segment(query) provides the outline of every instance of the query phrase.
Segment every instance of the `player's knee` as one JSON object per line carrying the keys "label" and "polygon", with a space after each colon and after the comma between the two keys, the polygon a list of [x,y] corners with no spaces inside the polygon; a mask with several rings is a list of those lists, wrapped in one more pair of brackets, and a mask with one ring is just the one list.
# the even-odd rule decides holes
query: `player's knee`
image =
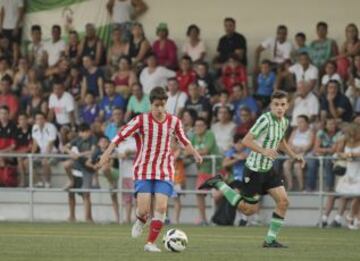
{"label": "player's knee", "polygon": [[289,202],[288,198],[285,197],[285,198],[280,199],[277,204],[280,209],[284,209],[286,210],[289,206]]}

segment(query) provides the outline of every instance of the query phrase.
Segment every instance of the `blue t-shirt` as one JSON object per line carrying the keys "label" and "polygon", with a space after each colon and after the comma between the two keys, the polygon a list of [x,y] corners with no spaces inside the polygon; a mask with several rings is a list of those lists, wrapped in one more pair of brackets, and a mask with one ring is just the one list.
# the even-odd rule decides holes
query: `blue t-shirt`
{"label": "blue t-shirt", "polygon": [[239,124],[241,123],[240,114],[240,108],[243,107],[248,107],[252,113],[258,113],[259,109],[257,105],[256,100],[251,96],[249,96],[245,98],[238,101],[233,102],[235,114],[235,121],[238,125]]}
{"label": "blue t-shirt", "polygon": [[91,125],[95,120],[98,117],[99,113],[99,108],[97,104],[92,105],[94,106],[84,106],[81,110],[81,118],[83,121],[83,122],[88,124]]}
{"label": "blue t-shirt", "polygon": [[119,125],[118,127],[114,122],[109,122],[111,123],[107,124],[104,132],[104,135],[111,140],[117,135],[119,129]]}
{"label": "blue t-shirt", "polygon": [[[242,161],[237,161],[233,166],[233,179],[236,180],[242,181],[244,172],[245,162],[247,160],[240,160]],[[245,148],[240,152],[236,151],[236,150],[234,147],[229,150],[225,152],[225,157],[228,158],[233,158],[235,154],[240,153],[245,153],[250,154],[250,150],[251,151],[249,148]]]}
{"label": "blue t-shirt", "polygon": [[105,120],[106,120],[110,119],[112,114],[113,109],[117,107],[123,109],[123,111],[126,107],[126,100],[120,95],[116,95],[112,100],[107,96],[105,96],[102,100],[100,104],[100,108],[103,112],[104,110]]}
{"label": "blue t-shirt", "polygon": [[274,83],[275,85],[276,76],[274,72],[270,72],[269,75],[266,76],[262,74],[259,74],[257,80],[258,87],[257,92],[257,94],[265,96],[271,96],[273,89]]}

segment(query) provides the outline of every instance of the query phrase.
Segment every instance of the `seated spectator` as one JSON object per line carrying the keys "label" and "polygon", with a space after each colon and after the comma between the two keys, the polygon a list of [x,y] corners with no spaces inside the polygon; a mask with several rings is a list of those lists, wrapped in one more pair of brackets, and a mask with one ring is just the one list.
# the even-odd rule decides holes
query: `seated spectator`
{"label": "seated spectator", "polygon": [[199,86],[201,89],[201,95],[204,96],[210,100],[211,104],[214,104],[217,100],[218,93],[219,94],[217,89],[216,86],[215,80],[213,76],[209,71],[209,65],[205,62],[198,62],[195,64],[196,82]]}
{"label": "seated spectator", "polygon": [[103,86],[104,82],[104,78],[102,70],[98,67],[96,66],[94,61],[92,57],[90,56],[84,56],[83,59],[83,65],[84,69],[83,76],[84,74],[81,90],[81,100],[84,101],[85,95],[87,93],[91,93],[96,97],[94,98],[98,98],[102,99],[104,95],[103,93],[104,91]]}
{"label": "seated spectator", "polygon": [[46,62],[47,66],[51,67],[55,66],[58,62],[61,56],[65,54],[66,45],[64,41],[64,40],[61,39],[61,27],[58,25],[53,25],[52,27],[51,36],[52,34],[52,39],[47,42],[44,47],[45,51]]}
{"label": "seated spectator", "polygon": [[128,53],[128,44],[122,40],[122,33],[120,29],[118,28],[114,28],[112,32],[112,40],[111,44],[108,49],[107,56],[107,64],[110,68],[110,72],[114,72],[119,64],[120,60],[120,58],[126,56]]}
{"label": "seated spectator", "polygon": [[106,122],[103,129],[104,129],[104,135],[110,140],[111,140],[116,136],[120,129],[124,124],[124,111],[120,108],[116,108],[116,107],[112,110],[112,114],[111,121]]}
{"label": "seated spectator", "polygon": [[206,48],[204,42],[200,37],[200,29],[197,25],[193,24],[188,27],[187,32],[186,34],[188,38],[186,42],[183,45],[182,49],[183,55],[189,56],[191,58],[192,62],[195,62],[204,61],[206,54]]}
{"label": "seated spectator", "polygon": [[340,92],[340,85],[338,81],[334,80],[330,80],[325,87],[325,93],[320,98],[320,108],[321,112],[320,113],[321,119],[324,119],[329,116],[333,117],[333,118],[348,122],[352,120],[353,114],[353,110],[349,100],[345,95]]}
{"label": "seated spectator", "polygon": [[145,62],[145,60],[147,56],[150,52],[151,50],[151,46],[149,42],[145,37],[142,24],[135,22],[132,26],[131,32],[132,36],[129,42],[128,52],[127,56],[128,55],[132,62],[135,68],[141,68]]}
{"label": "seated spectator", "polygon": [[118,68],[115,72],[112,77],[112,81],[114,82],[116,88],[116,92],[123,96],[124,98],[128,98],[131,94],[131,87],[133,83],[137,82],[137,77],[131,68],[131,60],[126,56],[121,56],[119,59],[118,64]]}
{"label": "seated spectator", "polygon": [[175,77],[168,79],[168,86],[167,84],[168,92],[168,97],[165,108],[167,112],[173,115],[178,116],[185,106],[185,104],[188,98],[186,94],[186,93],[183,92],[179,90],[179,88],[177,80]]}
{"label": "seated spectator", "polygon": [[199,117],[205,118],[208,122],[209,123],[211,119],[211,106],[209,102],[205,97],[201,96],[200,95],[200,87],[194,83],[193,83],[189,85],[189,97],[185,104],[185,109],[190,109],[194,110],[197,114],[198,118]]}
{"label": "seated spectator", "polygon": [[146,67],[141,71],[139,79],[142,86],[143,86],[143,90],[145,94],[150,94],[151,90],[156,87],[158,86],[163,87],[165,88],[167,84],[167,79],[175,76],[175,72],[157,64],[156,56],[152,53],[147,57],[146,61],[147,67]]}
{"label": "seated spectator", "polygon": [[79,51],[80,45],[78,32],[73,30],[69,32],[69,39],[65,49],[65,56],[70,60],[71,64],[78,64],[80,63],[79,56]]}
{"label": "seated spectator", "polygon": [[188,110],[186,109],[182,111],[180,116],[185,134],[190,141],[193,136],[194,134],[194,125],[196,117],[196,111],[190,109]]}
{"label": "seated spectator", "polygon": [[347,89],[345,94],[349,99],[356,113],[360,113],[360,55],[356,55],[353,60],[353,64],[350,71],[349,75],[349,85]]}
{"label": "seated spectator", "polygon": [[249,131],[255,122],[254,118],[252,118],[251,110],[248,107],[244,106],[242,107],[240,107],[239,112],[240,120],[240,124],[238,124],[235,132],[236,134],[241,136],[244,137]]}
{"label": "seated spectator", "polygon": [[[323,130],[319,130],[316,135],[313,152],[314,156],[332,156],[336,151],[337,143],[338,139],[342,136],[341,132],[337,128],[336,119],[332,118],[327,118],[325,127]],[[317,159],[307,159],[307,165],[305,189],[307,191],[314,191],[316,188],[316,184],[319,162]],[[325,191],[331,191],[334,189],[335,175],[332,170],[333,166],[332,160],[328,159],[324,159],[324,185]]]}
{"label": "seated spectator", "polygon": [[70,82],[70,63],[68,59],[64,56],[60,58],[55,66],[47,68],[44,74],[45,78],[44,83],[44,88],[48,89],[49,87],[50,89],[51,81],[52,81],[56,78],[57,80],[61,80],[64,84],[65,88],[68,89]]}
{"label": "seated spectator", "polygon": [[266,50],[270,51],[271,58],[270,59],[272,63],[274,68],[277,68],[288,59],[291,59],[291,53],[293,48],[291,42],[287,40],[287,36],[288,32],[286,25],[278,25],[276,33],[276,37],[269,37],[264,41],[256,48],[255,55],[255,61],[254,65],[256,69],[259,64],[260,58],[261,53]]}
{"label": "seated spectator", "polygon": [[228,107],[223,106],[219,108],[218,113],[218,121],[211,126],[211,130],[214,134],[221,154],[230,149],[232,145],[232,140],[235,133],[236,125],[235,123],[231,121],[232,117],[232,113]]}
{"label": "seated spectator", "polygon": [[290,96],[294,95],[294,94],[296,90],[296,80],[294,74],[289,70],[292,65],[292,64],[291,60],[287,60],[284,62],[279,66],[276,78],[275,86],[274,90],[281,90],[287,92]]}
{"label": "seated spectator", "polygon": [[[92,179],[94,175],[94,172],[86,166],[86,162],[90,157],[93,153],[96,147],[97,142],[95,137],[92,133],[90,127],[86,124],[81,124],[79,128],[79,136],[74,139],[68,144],[65,147],[65,152],[70,155],[71,159],[67,160],[63,163],[66,173],[69,179],[69,184],[64,188],[67,190],[73,188],[91,189],[92,185]],[[82,195],[84,203],[84,208],[85,218],[86,222],[93,222],[92,218],[90,192],[83,192]],[[69,202],[69,211],[70,209],[69,221],[76,221],[75,212],[75,195],[73,192],[69,192],[68,196]],[[73,175],[73,170],[75,170],[82,174],[81,183],[79,182],[78,177]]]}
{"label": "seated spectator", "polygon": [[18,99],[15,95],[11,93],[11,86],[13,82],[12,78],[8,75],[6,75],[1,78],[0,87],[0,106],[6,105],[8,107],[10,120],[15,120],[19,111],[19,103]]}
{"label": "seated spectator", "polygon": [[101,66],[105,64],[105,50],[103,44],[101,40],[96,34],[96,30],[94,24],[88,23],[85,26],[85,36],[80,43],[80,46],[78,52],[78,60],[83,62],[84,64],[84,57],[90,57],[94,64],[94,66]]}
{"label": "seated spectator", "polygon": [[271,70],[271,62],[268,60],[263,60],[260,67],[260,72],[257,77],[256,95],[255,93],[254,97],[259,101],[260,105],[259,107],[263,109],[267,107],[269,105],[270,101],[270,97],[274,90],[275,83],[276,81],[276,77],[275,73]]}
{"label": "seated spectator", "polygon": [[[310,124],[309,118],[305,115],[300,115],[296,117],[297,121],[297,128],[293,129],[289,139],[288,144],[295,153],[300,154],[306,157],[313,148],[315,135],[310,127],[309,122]],[[283,164],[283,169],[285,180],[287,185],[287,189],[290,191],[294,189],[294,178],[292,174],[292,168],[294,168],[294,172],[298,187],[299,192],[304,190],[304,171],[302,167],[301,168],[301,163],[292,159],[287,159]]]}
{"label": "seated spectator", "polygon": [[148,95],[143,93],[142,86],[138,83],[134,83],[131,87],[132,91],[132,95],[129,100],[127,106],[126,119],[128,119],[132,118],[132,115],[147,112],[149,112],[151,107],[149,97]]}
{"label": "seated spectator", "polygon": [[9,77],[13,77],[13,70],[9,67],[9,63],[4,57],[0,57],[0,79],[1,79],[6,75],[11,76]]}
{"label": "seated spectator", "polygon": [[215,66],[217,68],[221,68],[224,63],[228,60],[231,55],[235,54],[239,60],[242,65],[247,66],[247,44],[246,39],[243,35],[236,32],[236,22],[232,17],[228,17],[224,19],[224,23],[225,35],[221,37],[218,43],[216,56],[214,60]]}
{"label": "seated spectator", "polygon": [[[47,122],[45,114],[41,112],[37,112],[35,116],[35,123],[32,129],[32,141],[33,139],[32,148],[32,153],[37,153],[45,155],[48,154],[56,153],[57,151],[55,144],[58,138],[58,133],[55,126],[51,123]],[[38,162],[41,167],[42,176],[40,180],[36,182],[36,186],[49,188],[50,186],[51,169],[50,167],[51,159],[46,157],[42,158],[39,158]]]}
{"label": "seated spectator", "polygon": [[308,53],[309,55],[310,50],[308,45],[306,43],[306,35],[302,32],[300,32],[295,35],[295,40],[296,46],[294,52],[295,59],[298,60],[299,55],[302,53]]}
{"label": "seated spectator", "polygon": [[180,61],[179,70],[177,71],[176,76],[179,86],[180,90],[186,93],[186,94],[190,93],[188,91],[188,86],[196,80],[196,75],[192,67],[192,63],[191,58],[187,56],[183,56]]}
{"label": "seated spectator", "polygon": [[126,106],[126,100],[120,95],[115,93],[115,87],[112,81],[106,81],[104,86],[105,88],[105,95],[103,99],[101,100],[100,105],[100,118],[106,121],[111,118],[112,111],[115,107],[120,108],[124,110]]}
{"label": "seated spectator", "polygon": [[247,76],[246,67],[242,65],[236,55],[231,55],[224,66],[223,65],[221,76],[221,83],[224,89],[230,93],[228,94],[232,94],[234,86],[240,84],[244,87],[245,94],[247,95],[248,91],[247,90]]}
{"label": "seated spectator", "polygon": [[98,119],[99,119],[100,110],[99,106],[96,102],[94,97],[91,93],[87,93],[85,97],[85,102],[83,106],[80,111],[80,117],[82,121],[90,126]]}
{"label": "seated spectator", "polygon": [[311,42],[309,46],[310,50],[310,57],[313,64],[321,71],[323,71],[323,67],[327,61],[334,57],[338,54],[338,47],[336,41],[327,37],[328,31],[328,27],[327,23],[323,22],[318,22],[316,26],[317,39]]}
{"label": "seated spectator", "polygon": [[49,114],[48,113],[48,104],[47,100],[43,95],[41,88],[40,83],[32,83],[28,84],[28,89],[30,94],[30,98],[27,104],[26,113],[30,118],[29,117],[29,122],[34,123],[36,114],[39,112],[41,112],[45,115]]}
{"label": "seated spectator", "polygon": [[241,123],[240,110],[241,107],[246,107],[250,109],[251,113],[251,119],[255,119],[259,111],[256,101],[252,96],[246,96],[245,94],[244,87],[241,85],[235,85],[233,88],[233,93],[231,99],[234,106],[235,118],[236,125]]}
{"label": "seated spectator", "polygon": [[19,61],[16,72],[14,76],[14,82],[12,86],[12,90],[14,94],[15,94],[19,97],[21,97],[23,93],[27,91],[28,90],[24,90],[24,89],[28,83],[28,78],[29,66],[27,60],[24,58],[20,58]]}
{"label": "seated spectator", "polygon": [[343,85],[342,84],[342,80],[340,76],[337,72],[337,67],[336,62],[332,61],[327,61],[324,66],[325,74],[322,76],[321,81],[320,94],[324,94],[325,91],[325,87],[330,80],[335,80],[339,82],[341,89],[341,93],[344,93]]}
{"label": "seated spectator", "polygon": [[[28,124],[28,117],[25,113],[21,113],[18,117],[18,124],[15,135],[16,145],[15,151],[19,153],[31,153],[32,151],[32,128],[33,127]],[[19,182],[18,186],[21,187],[25,187],[26,182],[25,181],[25,174],[29,171],[28,166],[28,159],[25,157],[18,157],[17,160],[17,168],[19,175]]]}
{"label": "seated spectator", "polygon": [[304,81],[308,82],[307,87],[311,89],[309,90],[314,90],[317,84],[318,76],[318,71],[317,67],[316,67],[309,62],[311,62],[308,53],[301,53],[299,56],[299,62],[293,65],[289,68],[289,71],[295,75],[296,82]]}
{"label": "seated spectator", "polygon": [[68,91],[74,98],[74,100],[78,103],[80,102],[81,98],[81,89],[83,77],[81,73],[80,66],[78,65],[72,65],[70,68],[69,87]]}
{"label": "seated spectator", "polygon": [[169,32],[168,28],[166,23],[160,23],[157,28],[156,31],[157,37],[158,35],[158,40],[155,41],[152,46],[152,50],[154,53],[157,59],[158,64],[173,70],[176,70],[177,66],[177,47],[174,41],[168,38]]}
{"label": "seated spectator", "polygon": [[294,100],[294,102],[291,120],[291,126],[295,127],[296,125],[297,127],[297,117],[301,115],[305,115],[309,120],[312,123],[319,118],[318,117],[320,109],[320,105],[318,97],[305,85],[310,84],[301,80],[297,85],[297,95]]}
{"label": "seated spectator", "polygon": [[[195,124],[195,135],[191,138],[191,143],[201,156],[216,155],[220,152],[219,151],[216,141],[216,139],[212,131],[207,129],[207,120],[201,117],[196,119]],[[204,159],[203,163],[198,166],[198,170],[196,184],[196,189],[207,180],[212,177],[212,159]],[[197,194],[197,204],[200,216],[200,221],[202,225],[208,225],[206,215],[205,194]]]}
{"label": "seated spectator", "polygon": [[215,120],[216,118],[217,120],[218,110],[222,107],[227,107],[232,114],[234,111],[234,105],[230,102],[230,98],[229,94],[226,90],[222,90],[220,94],[219,102],[215,104],[212,108],[212,112]]}

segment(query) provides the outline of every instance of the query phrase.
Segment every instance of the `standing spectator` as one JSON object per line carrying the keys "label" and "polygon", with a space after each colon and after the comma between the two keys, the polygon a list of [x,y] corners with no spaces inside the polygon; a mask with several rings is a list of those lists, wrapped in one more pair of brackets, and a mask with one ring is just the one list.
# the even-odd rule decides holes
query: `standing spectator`
{"label": "standing spectator", "polygon": [[38,112],[42,112],[45,115],[49,114],[48,113],[48,104],[47,100],[43,95],[43,93],[41,89],[40,83],[30,83],[28,84],[28,88],[30,95],[30,96],[29,100],[27,104],[26,113],[30,117],[29,122],[34,122],[35,121],[35,117]]}
{"label": "standing spectator", "polygon": [[157,28],[156,31],[157,37],[158,35],[158,40],[155,41],[152,46],[152,49],[154,53],[155,54],[159,65],[166,67],[170,69],[175,70],[177,67],[177,49],[176,45],[174,41],[168,38],[169,32],[168,27],[166,23],[160,23]]}
{"label": "standing spectator", "polygon": [[351,68],[349,80],[349,85],[346,92],[346,95],[349,99],[353,107],[355,112],[358,113],[360,112],[360,54],[355,56],[353,60],[353,64]]}
{"label": "standing spectator", "polygon": [[233,88],[232,101],[234,106],[235,116],[235,121],[237,124],[241,123],[240,110],[241,107],[245,107],[245,106],[250,109],[252,119],[255,119],[259,110],[255,99],[251,96],[246,96],[245,94],[244,87],[241,85],[235,85]]}
{"label": "standing spectator", "polygon": [[235,54],[240,61],[242,65],[247,66],[247,44],[246,39],[243,35],[236,32],[236,20],[230,17],[224,18],[225,35],[220,38],[217,48],[217,54],[215,59],[215,63],[219,69],[222,65],[222,64],[226,62],[231,55]]}
{"label": "standing spectator", "polygon": [[148,8],[146,4],[143,0],[108,0],[106,7],[111,17],[111,21],[114,28],[119,28],[124,34],[124,40],[129,40],[131,36],[131,27],[132,21],[140,16],[147,11]]}
{"label": "standing spectator", "polygon": [[196,79],[196,75],[192,67],[192,62],[190,57],[188,56],[183,56],[181,59],[179,69],[176,74],[176,77],[179,85],[179,89],[187,94],[189,93],[188,89],[189,85],[195,81]]}
{"label": "standing spectator", "polygon": [[209,71],[209,65],[205,62],[198,62],[195,64],[196,82],[199,86],[201,89],[201,95],[204,96],[210,100],[211,104],[214,104],[217,100],[219,92],[218,91],[216,87],[215,80],[213,76]]}
{"label": "standing spectator", "polygon": [[259,102],[261,106],[259,107],[263,109],[265,108],[269,105],[270,101],[270,97],[274,90],[275,83],[276,81],[276,77],[275,73],[271,70],[271,62],[268,60],[263,60],[260,67],[260,72],[257,78],[256,94],[254,96]]}
{"label": "standing spectator", "polygon": [[252,116],[251,110],[246,106],[242,106],[239,110],[239,114],[240,124],[238,124],[236,130],[236,134],[241,136],[244,137],[249,131],[255,122],[254,118]]}
{"label": "standing spectator", "polygon": [[310,56],[313,64],[320,70],[322,70],[323,66],[326,62],[327,61],[338,54],[338,47],[336,43],[333,39],[327,38],[328,31],[328,27],[327,23],[323,22],[318,22],[316,26],[316,31],[318,38],[312,42],[311,43],[309,47],[310,49]]}
{"label": "standing spectator", "polygon": [[45,45],[45,49],[46,61],[48,66],[51,67],[55,66],[58,62],[61,56],[65,54],[66,44],[61,38],[61,27],[58,25],[53,25],[52,27],[51,36],[52,34],[52,39],[48,41]]}
{"label": "standing spectator", "polygon": [[112,73],[117,69],[115,68],[119,65],[120,59],[120,58],[126,56],[128,53],[128,47],[127,43],[122,40],[122,32],[119,28],[115,28],[112,32],[112,41],[107,53],[107,64],[110,68],[110,70]]}
{"label": "standing spectator", "polygon": [[46,66],[46,51],[44,42],[42,40],[42,35],[41,26],[39,25],[32,25],[31,28],[31,41],[29,45],[28,44],[27,54],[27,58],[32,67],[36,69],[43,70]]}
{"label": "standing spectator", "polygon": [[186,94],[186,93],[183,92],[179,90],[179,88],[177,80],[175,77],[168,79],[168,86],[167,84],[168,92],[168,97],[165,108],[166,108],[166,111],[173,115],[178,116],[185,106],[185,104],[188,98]]}
{"label": "standing spectator", "polygon": [[298,60],[298,56],[302,53],[309,53],[310,51],[309,47],[310,46],[306,45],[306,35],[302,32],[300,32],[295,35],[295,40],[296,46],[294,52],[295,59]]}
{"label": "standing spectator", "polygon": [[[201,156],[213,155],[217,155],[219,152],[215,137],[212,131],[207,129],[207,120],[201,117],[196,119],[195,124],[195,135],[192,137],[191,142],[194,147]],[[196,189],[207,180],[212,177],[212,159],[204,159],[203,163],[198,166],[198,171],[196,185]],[[206,210],[205,199],[206,195],[202,194],[197,194],[197,203],[201,221],[200,221],[202,225],[208,225],[206,215],[205,208]]]}
{"label": "standing spectator", "polygon": [[94,24],[88,23],[85,26],[85,32],[86,32],[85,36],[81,42],[80,43],[80,47],[78,53],[78,60],[83,62],[84,64],[84,57],[90,57],[93,61],[95,66],[101,66],[105,64],[105,50],[103,44],[101,40],[96,34],[96,30]]}
{"label": "standing spectator", "polygon": [[[309,118],[305,115],[300,115],[296,118],[297,120],[297,128],[293,130],[291,134],[289,139],[288,144],[294,152],[300,154],[305,158],[312,149],[314,144],[314,140],[315,136],[309,124],[310,123]],[[292,159],[287,159],[283,164],[283,170],[285,179],[287,184],[287,188],[289,191],[293,190],[294,186],[292,171],[292,167],[294,167],[294,171],[298,186],[299,191],[303,191],[304,187],[304,171],[301,166],[300,162],[295,161]]]}
{"label": "standing spectator", "polygon": [[345,95],[340,92],[340,85],[338,81],[334,80],[331,80],[327,83],[325,93],[320,98],[320,107],[321,111],[320,115],[323,120],[328,116],[348,122],[352,120],[353,114],[353,110],[349,100]]}
{"label": "standing spectator", "polygon": [[103,86],[104,84],[104,78],[102,70],[98,67],[96,66],[94,61],[92,57],[90,56],[84,56],[83,59],[84,72],[83,75],[84,75],[81,89],[81,100],[83,101],[86,93],[91,93],[97,98],[103,99],[104,93],[103,95],[104,90]]}
{"label": "standing spectator", "polygon": [[197,84],[193,83],[189,85],[189,97],[185,104],[185,108],[194,110],[197,114],[198,117],[201,117],[206,119],[208,123],[210,122],[211,118],[211,106],[207,98],[200,96],[200,88]]}
{"label": "standing spectator", "polygon": [[[4,34],[4,36],[10,41],[10,46],[15,45],[18,49],[20,48],[22,33],[22,29],[25,11],[24,6],[24,0],[4,0],[1,2],[0,21],[0,33]],[[14,60],[15,64],[18,62]]]}
{"label": "standing spectator", "polygon": [[9,113],[10,120],[15,120],[19,111],[19,102],[17,97],[11,93],[11,86],[13,82],[11,77],[8,75],[6,75],[2,77],[0,84],[0,106],[6,105],[10,111],[9,110],[10,115]]}
{"label": "standing spectator", "polygon": [[276,37],[269,37],[258,46],[255,52],[255,61],[254,65],[256,69],[260,60],[260,56],[263,51],[268,50],[271,52],[271,61],[276,69],[280,65],[286,60],[291,58],[292,44],[287,40],[287,36],[288,32],[286,25],[279,25],[277,28]]}
{"label": "standing spectator", "polygon": [[65,49],[65,56],[69,59],[72,64],[79,64],[80,62],[78,53],[79,53],[80,44],[79,41],[79,36],[77,32],[73,30],[69,32],[69,39]]}
{"label": "standing spectator", "polygon": [[[32,129],[32,136],[33,142],[32,153],[37,153],[45,155],[58,152],[55,146],[55,143],[58,138],[58,133],[55,126],[51,123],[47,122],[45,114],[41,112],[37,112],[35,116],[35,123]],[[36,186],[49,188],[50,186],[51,169],[50,167],[51,159],[46,157],[39,159],[42,169],[41,168],[42,173],[42,177],[40,181],[36,183]]]}
{"label": "standing spectator", "polygon": [[245,94],[246,96],[248,92],[247,87],[247,76],[246,67],[241,64],[238,59],[236,55],[231,55],[228,59],[226,63],[223,67],[221,75],[221,82],[223,86],[223,90],[224,89],[230,93],[228,94],[232,94],[234,86],[240,84],[244,87]]}
{"label": "standing spectator", "polygon": [[85,101],[84,105],[81,109],[80,113],[80,117],[82,121],[90,126],[97,120],[99,119],[99,115],[100,111],[99,105],[96,102],[94,97],[91,93],[87,93],[85,97]]}
{"label": "standing spectator", "polygon": [[120,94],[125,98],[128,98],[131,94],[131,87],[133,83],[137,82],[137,78],[134,72],[131,68],[131,60],[126,56],[121,56],[118,63],[118,68],[115,72],[112,77],[112,81],[114,82],[116,88],[116,92]]}
{"label": "standing spectator", "polygon": [[139,80],[140,80],[141,85],[143,86],[143,90],[145,94],[149,94],[153,88],[160,86],[165,88],[167,83],[167,79],[175,76],[175,72],[157,64],[157,62],[155,54],[151,53],[147,58],[146,60],[147,66],[141,71]]}
{"label": "standing spectator", "polygon": [[105,120],[106,121],[110,119],[112,112],[115,107],[120,108],[125,111],[126,103],[126,102],[124,98],[120,95],[116,94],[115,89],[115,87],[112,81],[106,81],[104,86],[105,88],[105,95],[103,99],[101,100],[100,105],[100,118]]}
{"label": "standing spectator", "polygon": [[124,112],[122,109],[118,108],[115,107],[112,111],[112,115],[111,120],[106,123],[105,122],[104,131],[104,135],[110,140],[112,140],[117,134],[124,123]]}
{"label": "standing spectator", "polygon": [[300,81],[297,85],[297,95],[295,99],[294,100],[294,105],[292,115],[291,126],[297,126],[297,117],[301,115],[304,115],[308,117],[311,123],[316,122],[314,121],[318,119],[318,117],[320,110],[320,105],[318,97],[306,86],[309,83],[302,81]]}
{"label": "standing spectator", "polygon": [[139,83],[134,83],[131,87],[132,91],[132,95],[129,100],[127,106],[126,119],[130,119],[132,115],[137,114],[138,114],[150,111],[150,103],[149,96],[143,92],[142,85]]}
{"label": "standing spectator", "polygon": [[128,55],[132,62],[135,68],[140,68],[144,65],[145,59],[151,50],[151,46],[149,42],[145,37],[145,35],[142,24],[135,22],[132,26],[131,32],[132,36],[129,42],[128,53]]}
{"label": "standing spectator", "polygon": [[339,82],[341,89],[341,93],[344,93],[342,82],[342,80],[340,76],[337,72],[337,65],[335,61],[327,61],[324,66],[324,68],[325,74],[322,76],[321,81],[320,94],[324,94],[325,90],[325,87],[330,80],[335,80]]}
{"label": "standing spectator", "polygon": [[214,123],[211,127],[211,130],[214,134],[221,154],[230,149],[232,145],[232,140],[235,133],[236,125],[235,123],[231,121],[232,117],[232,114],[228,107],[223,106],[219,108],[218,113],[218,122]]}
{"label": "standing spectator", "polygon": [[183,55],[185,55],[189,56],[192,60],[192,62],[195,62],[204,61],[206,54],[206,48],[204,42],[200,37],[200,29],[197,25],[193,24],[188,27],[187,32],[186,34],[188,38],[186,42],[183,45],[182,49]]}

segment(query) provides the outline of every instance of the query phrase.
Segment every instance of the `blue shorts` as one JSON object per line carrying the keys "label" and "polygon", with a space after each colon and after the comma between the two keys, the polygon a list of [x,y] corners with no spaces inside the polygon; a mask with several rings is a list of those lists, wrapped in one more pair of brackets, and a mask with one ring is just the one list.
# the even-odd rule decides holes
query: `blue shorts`
{"label": "blue shorts", "polygon": [[158,193],[166,195],[170,197],[174,194],[174,190],[173,183],[169,181],[159,180],[138,180],[134,182],[135,192],[135,196],[139,193],[149,193],[153,194]]}

